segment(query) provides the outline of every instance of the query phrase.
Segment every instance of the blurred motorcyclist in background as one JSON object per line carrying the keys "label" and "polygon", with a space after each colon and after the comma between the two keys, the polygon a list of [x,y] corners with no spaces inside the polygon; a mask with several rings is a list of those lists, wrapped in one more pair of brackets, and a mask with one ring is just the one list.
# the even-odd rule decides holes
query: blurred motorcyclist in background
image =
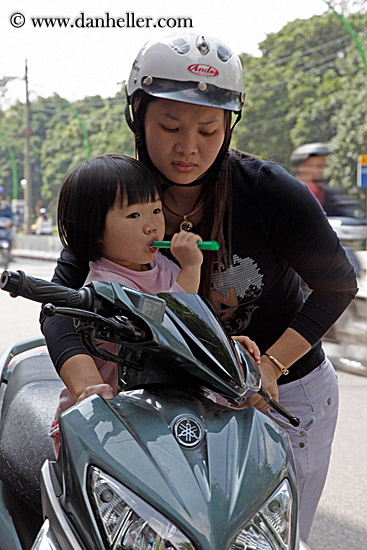
{"label": "blurred motorcyclist in background", "polygon": [[[351,220],[351,218],[358,218],[358,207],[357,202],[349,198],[344,191],[329,187],[325,172],[327,157],[331,152],[327,144],[319,142],[305,144],[297,148],[292,152],[290,160],[294,168],[296,178],[307,186],[319,202],[328,217],[331,224],[336,231],[358,276],[360,269],[360,263],[354,251],[355,246],[343,238],[339,225],[355,226],[363,222],[360,220]],[[348,220],[335,220],[335,218],[350,218]]]}
{"label": "blurred motorcyclist in background", "polygon": [[13,213],[11,208],[9,204],[6,200],[3,199],[4,192],[4,188],[0,185],[0,217],[5,218],[9,218],[9,226],[11,226],[14,219]]}
{"label": "blurred motorcyclist in background", "polygon": [[290,159],[295,171],[296,178],[307,186],[321,204],[327,216],[356,217],[355,204],[344,192],[339,189],[333,189],[328,186],[328,181],[324,173],[326,167],[327,157],[330,153],[329,147],[324,143],[307,143],[297,148],[293,151]]}
{"label": "blurred motorcyclist in background", "polygon": [[36,222],[35,227],[35,234],[40,235],[52,235],[53,229],[53,225],[52,218],[47,215],[47,211],[46,208],[41,208],[39,211],[39,215]]}
{"label": "blurred motorcyclist in background", "polygon": [[7,269],[9,261],[11,260],[11,248],[13,239],[12,232],[12,227],[14,224],[14,216],[11,208],[8,202],[3,199],[4,192],[4,188],[0,185],[0,263],[2,268]]}

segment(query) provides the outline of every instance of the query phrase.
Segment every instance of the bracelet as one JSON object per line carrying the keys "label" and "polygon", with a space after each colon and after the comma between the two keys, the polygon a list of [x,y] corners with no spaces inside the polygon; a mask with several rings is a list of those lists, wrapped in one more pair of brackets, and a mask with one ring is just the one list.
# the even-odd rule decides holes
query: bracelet
{"label": "bracelet", "polygon": [[274,365],[278,368],[279,368],[283,375],[287,375],[289,374],[289,370],[279,361],[273,356],[267,353],[262,354],[269,358]]}

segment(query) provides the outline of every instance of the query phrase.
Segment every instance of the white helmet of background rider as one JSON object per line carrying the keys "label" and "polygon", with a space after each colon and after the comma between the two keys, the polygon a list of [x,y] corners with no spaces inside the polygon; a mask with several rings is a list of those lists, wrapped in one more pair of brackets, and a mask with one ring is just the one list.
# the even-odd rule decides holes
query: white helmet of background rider
{"label": "white helmet of background rider", "polygon": [[129,102],[136,91],[141,90],[152,96],[194,104],[221,108],[229,110],[240,114],[245,99],[243,75],[240,59],[222,42],[212,36],[184,33],[177,33],[161,39],[148,42],[140,51],[133,65],[127,85],[127,94]]}
{"label": "white helmet of background rider", "polygon": [[302,162],[313,156],[328,156],[331,152],[327,144],[319,142],[310,143],[304,144],[295,149],[292,153],[290,159],[292,165],[296,167]]}

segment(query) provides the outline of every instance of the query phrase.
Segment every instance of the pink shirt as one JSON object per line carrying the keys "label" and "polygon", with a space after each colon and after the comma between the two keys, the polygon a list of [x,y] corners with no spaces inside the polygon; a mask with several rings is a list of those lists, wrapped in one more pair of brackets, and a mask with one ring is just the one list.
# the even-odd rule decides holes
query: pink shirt
{"label": "pink shirt", "polygon": [[176,281],[181,269],[173,262],[158,252],[150,265],[151,269],[146,271],[134,271],[121,266],[109,260],[102,258],[98,261],[89,263],[90,270],[85,283],[95,280],[113,282],[117,282],[153,295],[162,292],[184,292],[182,288]]}
{"label": "pink shirt", "polygon": [[[176,281],[181,269],[176,264],[158,252],[150,265],[151,269],[146,271],[139,272],[128,269],[104,258],[89,264],[90,270],[85,283],[95,280],[96,281],[117,282],[153,295],[162,292],[184,292],[183,288]],[[103,380],[107,384],[111,385],[116,395],[118,391],[116,375],[116,366],[114,362],[110,361],[105,361],[99,358],[94,357],[95,362]],[[60,397],[58,407],[55,414],[55,420],[58,420],[59,415],[74,404],[76,403],[66,386],[60,393]],[[114,352],[116,345],[112,343],[100,342],[99,345],[109,351]]]}

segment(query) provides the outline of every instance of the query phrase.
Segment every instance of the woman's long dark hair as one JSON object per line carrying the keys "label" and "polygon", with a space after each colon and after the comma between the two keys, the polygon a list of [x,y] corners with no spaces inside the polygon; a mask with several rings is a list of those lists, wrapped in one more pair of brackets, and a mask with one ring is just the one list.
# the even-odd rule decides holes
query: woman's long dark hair
{"label": "woman's long dark hair", "polygon": [[[231,111],[225,110],[225,135],[223,143],[215,161],[204,176],[202,190],[196,204],[203,203],[203,212],[200,224],[200,236],[205,240],[217,240],[221,246],[216,256],[213,252],[204,252],[204,260],[202,266],[199,293],[208,298],[210,293],[212,275],[215,258],[218,264],[218,270],[223,262],[228,266],[231,256],[232,212],[232,191],[230,169],[230,154],[228,150],[231,137]],[[150,159],[145,141],[144,122],[149,103],[157,99],[140,90],[135,93],[131,104],[133,116],[133,120],[128,121],[130,128],[134,131],[136,154],[139,159],[155,173],[164,186],[164,178],[157,170]]]}

